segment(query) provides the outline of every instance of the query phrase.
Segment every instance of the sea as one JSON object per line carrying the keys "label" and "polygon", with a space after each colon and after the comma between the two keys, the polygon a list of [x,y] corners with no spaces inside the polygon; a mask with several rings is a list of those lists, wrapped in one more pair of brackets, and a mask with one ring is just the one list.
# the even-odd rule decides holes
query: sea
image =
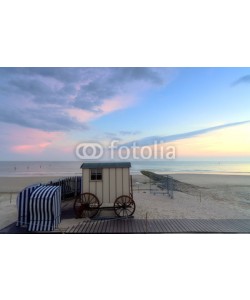
{"label": "sea", "polygon": [[[194,174],[213,174],[236,175],[250,175],[250,161],[235,161],[231,162],[227,161],[180,161],[166,160],[168,161],[158,160],[136,160],[131,162],[131,174],[140,174],[140,170],[145,170],[155,172],[159,174],[173,174],[177,173]],[[80,168],[83,161],[0,161],[0,177],[30,177],[53,176],[60,177],[81,175],[81,170]]]}

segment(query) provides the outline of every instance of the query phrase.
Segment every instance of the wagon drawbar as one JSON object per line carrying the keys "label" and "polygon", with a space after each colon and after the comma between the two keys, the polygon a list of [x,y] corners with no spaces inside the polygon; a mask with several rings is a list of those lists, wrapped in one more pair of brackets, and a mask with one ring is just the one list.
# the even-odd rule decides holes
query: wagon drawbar
{"label": "wagon drawbar", "polygon": [[84,163],[81,165],[82,173],[82,193],[76,197],[74,203],[74,211],[77,218],[87,217],[92,218],[97,215],[100,209],[113,209],[117,217],[130,217],[134,214],[136,206],[133,199],[132,178],[130,172],[131,162],[117,162],[95,163]]}

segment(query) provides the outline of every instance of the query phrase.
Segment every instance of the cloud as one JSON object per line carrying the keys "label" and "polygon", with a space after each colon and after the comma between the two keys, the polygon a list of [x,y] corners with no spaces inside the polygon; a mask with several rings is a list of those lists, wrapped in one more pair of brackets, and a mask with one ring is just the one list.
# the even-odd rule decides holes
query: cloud
{"label": "cloud", "polygon": [[142,133],[139,131],[119,131],[119,134],[125,136],[132,135],[136,135]]}
{"label": "cloud", "polygon": [[[87,121],[119,109],[125,108],[131,105],[131,98],[146,88],[163,85],[169,82],[169,69],[163,68],[0,68],[0,121],[11,124],[17,124],[24,127],[42,129],[49,131],[65,131],[73,129],[87,129]],[[87,120],[82,116],[87,116]]]}
{"label": "cloud", "polygon": [[22,153],[26,154],[31,153],[39,153],[43,152],[44,149],[48,147],[51,143],[39,143],[41,144],[31,145],[21,145],[13,146],[11,147],[11,151],[17,153]]}
{"label": "cloud", "polygon": [[225,124],[208,128],[203,129],[195,131],[179,134],[167,136],[154,136],[146,137],[142,139],[130,142],[122,145],[122,146],[126,146],[130,147],[134,145],[142,147],[143,146],[153,145],[155,143],[159,144],[162,143],[172,142],[175,141],[189,138],[221,129],[245,124],[250,123],[250,120],[247,121],[232,123]]}
{"label": "cloud", "polygon": [[66,114],[65,112],[59,109],[55,110],[43,107],[44,108],[14,108],[14,109],[10,106],[4,106],[0,105],[1,112],[0,115],[0,121],[5,123],[14,124],[29,128],[40,129],[46,131],[68,131],[72,129],[86,129],[89,127],[85,123],[79,122],[75,119]]}
{"label": "cloud", "polygon": [[241,77],[237,80],[234,82],[233,82],[231,86],[235,86],[241,84],[250,84],[250,75],[246,75],[246,76]]}
{"label": "cloud", "polygon": [[82,84],[80,89],[78,92],[74,102],[74,105],[79,108],[88,110],[93,111],[100,112],[100,107],[105,99],[110,99],[114,97],[119,97],[131,93],[134,88],[139,89],[141,85],[141,87],[160,85],[166,83],[166,68],[163,72],[164,69],[138,68],[97,68],[95,74],[95,78],[86,83]]}

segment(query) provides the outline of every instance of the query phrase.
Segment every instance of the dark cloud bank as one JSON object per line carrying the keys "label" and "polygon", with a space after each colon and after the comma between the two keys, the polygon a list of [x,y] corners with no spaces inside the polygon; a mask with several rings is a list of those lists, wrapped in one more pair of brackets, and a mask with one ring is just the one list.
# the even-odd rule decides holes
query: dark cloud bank
{"label": "dark cloud bank", "polygon": [[40,129],[50,131],[54,131],[58,130],[65,131],[72,129],[86,129],[88,125],[75,120],[67,113],[67,109],[76,108],[94,112],[101,112],[99,108],[105,99],[125,94],[129,94],[130,90],[135,84],[139,85],[158,86],[164,84],[166,80],[167,69],[149,68],[0,68],[0,122],[16,124],[21,126]]}

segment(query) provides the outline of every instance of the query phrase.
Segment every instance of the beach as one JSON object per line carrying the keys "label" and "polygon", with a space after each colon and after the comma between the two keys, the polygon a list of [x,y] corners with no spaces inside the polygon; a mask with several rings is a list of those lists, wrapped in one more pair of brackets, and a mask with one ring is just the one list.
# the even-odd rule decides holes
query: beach
{"label": "beach", "polygon": [[[146,218],[151,219],[225,219],[229,218],[236,219],[246,219],[250,218],[250,176],[238,175],[186,174],[172,174],[173,179],[195,186],[189,191],[182,192],[178,191],[174,191],[173,199],[147,177],[143,175],[133,175],[133,182],[134,200],[136,204],[135,218],[142,219]],[[0,177],[0,230],[17,220],[16,198],[19,192],[25,187],[31,184],[40,183],[47,183],[48,181],[56,179],[56,177]],[[59,226],[63,228],[79,223],[81,219],[72,219],[62,220]]]}

